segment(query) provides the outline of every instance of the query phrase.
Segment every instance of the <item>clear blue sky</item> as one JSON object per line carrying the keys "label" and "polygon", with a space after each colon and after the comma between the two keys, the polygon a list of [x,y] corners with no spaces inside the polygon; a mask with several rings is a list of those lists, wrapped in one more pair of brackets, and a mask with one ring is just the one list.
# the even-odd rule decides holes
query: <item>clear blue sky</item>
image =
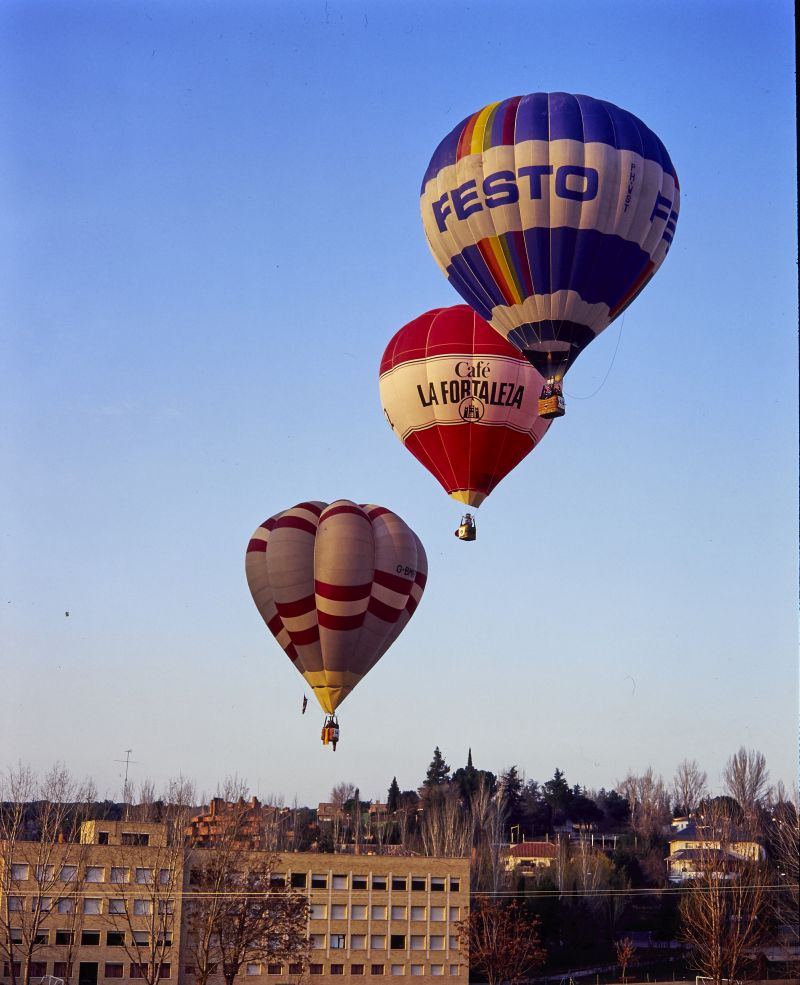
{"label": "clear blue sky", "polygon": [[[669,781],[682,758],[697,758],[716,790],[725,760],[742,745],[763,751],[774,779],[794,782],[797,760],[797,273],[793,11],[789,2],[470,2],[45,2],[6,0],[0,8],[0,333],[0,556],[0,766],[23,760],[42,770],[58,758],[118,798],[123,750],[133,748],[133,782],[188,774],[207,792],[235,771],[259,794],[314,804],[345,779],[368,797],[383,797],[394,774],[403,788],[419,785],[436,744],[452,767],[463,765],[471,745],[476,766],[499,771],[513,763],[530,778],[548,779],[558,765],[570,781],[599,789],[651,765]],[[663,138],[681,178],[681,215],[673,250],[645,293],[582,356],[568,377],[569,413],[481,507],[476,544],[455,541],[459,509],[390,433],[379,405],[377,375],[381,353],[395,330],[429,308],[460,302],[428,253],[417,208],[420,180],[436,144],[458,121],[492,100],[544,89],[587,93],[632,110]],[[341,709],[343,740],[335,756],[320,747],[317,705],[301,718],[302,681],[259,619],[244,578],[244,550],[262,519],[307,498],[380,503],[406,518],[427,547],[431,572],[422,605],[400,639]]]}

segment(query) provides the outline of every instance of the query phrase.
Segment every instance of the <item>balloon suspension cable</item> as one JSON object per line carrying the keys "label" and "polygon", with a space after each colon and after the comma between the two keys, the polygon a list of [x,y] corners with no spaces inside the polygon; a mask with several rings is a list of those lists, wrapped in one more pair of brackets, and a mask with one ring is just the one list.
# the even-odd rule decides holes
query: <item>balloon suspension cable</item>
{"label": "balloon suspension cable", "polygon": [[614,365],[620,345],[626,312],[624,312],[621,321],[617,340],[611,362],[603,379],[597,388],[590,394],[583,396],[577,396],[564,390],[564,395],[570,399],[583,400],[591,399],[598,394],[608,380]]}

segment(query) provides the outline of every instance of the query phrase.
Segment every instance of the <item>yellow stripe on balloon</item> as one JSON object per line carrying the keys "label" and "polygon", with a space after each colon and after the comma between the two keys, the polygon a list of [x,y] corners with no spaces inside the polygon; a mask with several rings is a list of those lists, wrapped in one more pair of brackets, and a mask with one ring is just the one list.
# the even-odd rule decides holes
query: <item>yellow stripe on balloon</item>
{"label": "yellow stripe on balloon", "polygon": [[484,137],[487,125],[494,111],[500,104],[498,101],[483,108],[478,114],[475,120],[470,147],[470,153],[481,153],[484,148]]}
{"label": "yellow stripe on balloon", "polygon": [[513,299],[513,303],[520,304],[524,299],[521,288],[514,271],[513,267],[502,242],[502,237],[495,236],[487,240],[498,270],[503,276],[507,288]]}

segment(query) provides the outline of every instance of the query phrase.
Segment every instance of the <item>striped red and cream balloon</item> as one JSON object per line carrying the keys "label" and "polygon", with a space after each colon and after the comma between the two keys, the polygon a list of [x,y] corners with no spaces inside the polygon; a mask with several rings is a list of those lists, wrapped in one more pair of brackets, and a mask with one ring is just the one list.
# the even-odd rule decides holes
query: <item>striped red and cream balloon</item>
{"label": "striped red and cream balloon", "polygon": [[316,501],[303,502],[270,518],[260,525],[251,538],[246,555],[246,577],[256,605],[268,628],[311,687],[324,711],[331,715],[395,641],[415,611],[424,590],[427,577],[427,557],[419,538],[401,518],[384,507],[338,500],[330,504]]}

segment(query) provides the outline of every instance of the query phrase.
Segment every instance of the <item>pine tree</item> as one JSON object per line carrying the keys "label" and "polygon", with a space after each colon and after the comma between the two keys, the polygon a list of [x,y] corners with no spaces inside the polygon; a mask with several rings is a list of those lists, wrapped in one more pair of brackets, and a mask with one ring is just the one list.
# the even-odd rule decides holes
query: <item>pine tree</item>
{"label": "pine tree", "polygon": [[393,777],[388,791],[387,800],[387,810],[390,814],[395,812],[398,809],[400,796],[400,789],[395,776]]}
{"label": "pine tree", "polygon": [[519,825],[522,819],[522,793],[523,785],[516,768],[513,764],[508,770],[501,775],[499,782],[499,787],[502,805],[510,826]]}
{"label": "pine tree", "polygon": [[448,782],[449,778],[450,768],[444,759],[438,746],[434,750],[433,758],[428,768],[425,780],[423,786],[428,789],[444,785]]}

